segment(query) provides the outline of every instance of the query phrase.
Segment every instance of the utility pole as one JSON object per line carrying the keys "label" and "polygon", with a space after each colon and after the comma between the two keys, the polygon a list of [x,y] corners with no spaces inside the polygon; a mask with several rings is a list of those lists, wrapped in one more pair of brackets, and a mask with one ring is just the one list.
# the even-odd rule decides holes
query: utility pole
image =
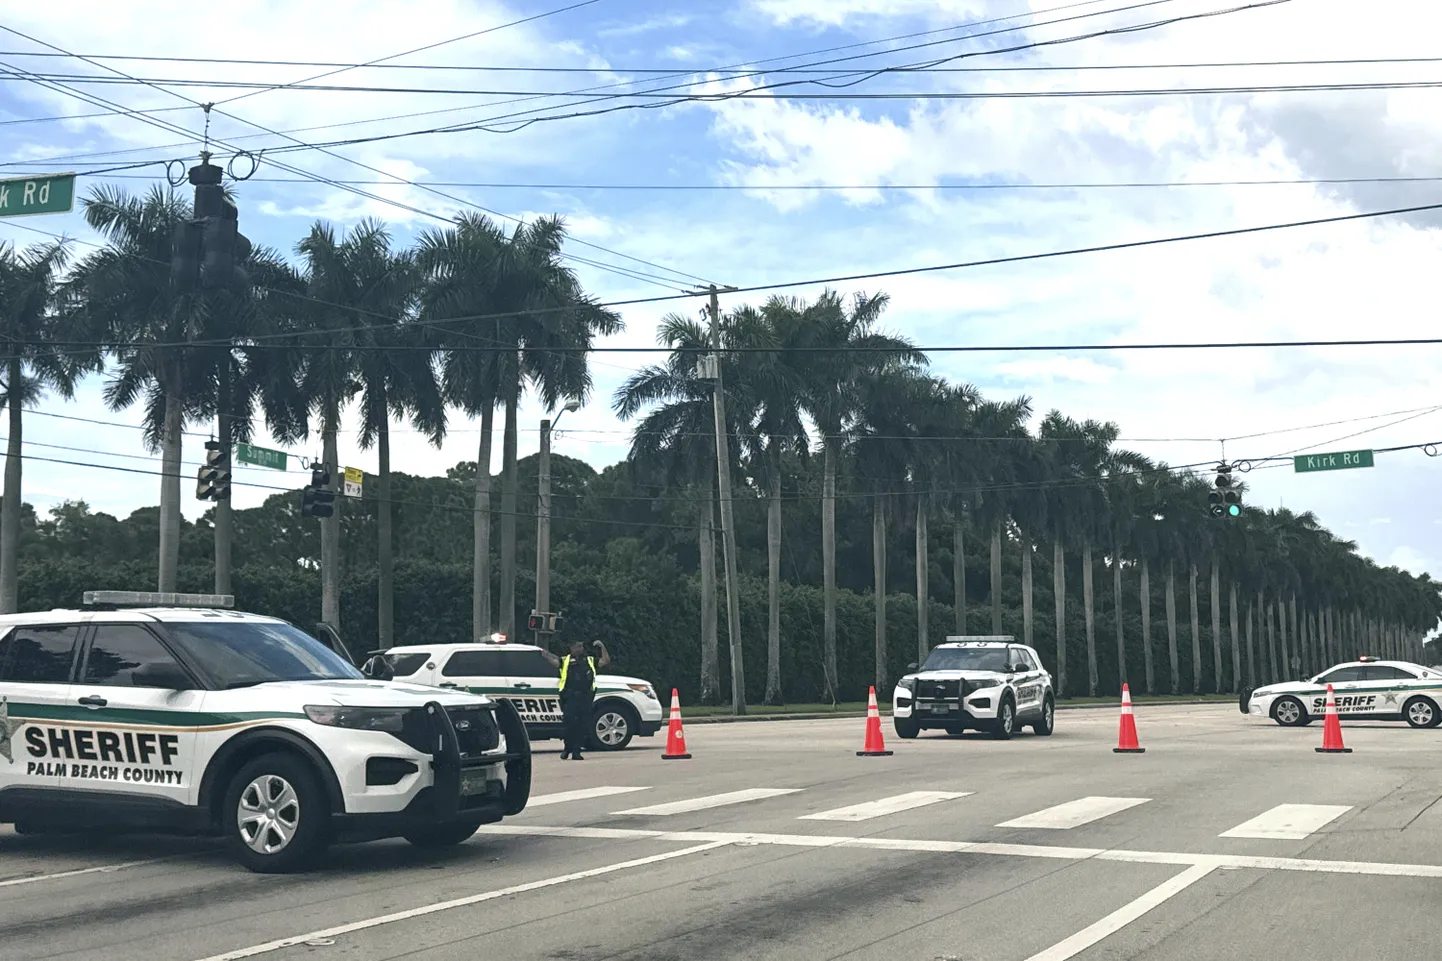
{"label": "utility pole", "polygon": [[[546,616],[549,612],[551,482],[551,444],[552,430],[565,412],[579,410],[580,401],[572,400],[567,402],[554,420],[542,419],[540,423],[540,446],[538,464],[537,543],[535,583],[536,589],[535,613],[542,616],[541,626],[547,625]],[[546,630],[535,630],[537,646],[546,646]]]}
{"label": "utility pole", "polygon": [[733,710],[736,715],[744,715],[746,711],[744,673],[740,631],[739,590],[734,522],[732,506],[729,446],[720,355],[721,346],[718,289],[715,285],[709,285],[709,309],[710,331],[713,353],[707,365],[707,373],[712,381],[718,468],[718,483],[725,569]]}

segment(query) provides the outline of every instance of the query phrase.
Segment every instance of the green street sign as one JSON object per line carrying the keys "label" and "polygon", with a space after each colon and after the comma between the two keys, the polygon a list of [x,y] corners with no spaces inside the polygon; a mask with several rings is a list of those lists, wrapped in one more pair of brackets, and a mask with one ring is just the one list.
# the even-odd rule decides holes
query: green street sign
{"label": "green street sign", "polygon": [[254,446],[244,443],[238,443],[236,447],[236,458],[237,462],[283,471],[287,469],[287,453]]}
{"label": "green street sign", "polygon": [[74,172],[40,177],[0,180],[0,217],[9,217],[70,212],[73,208],[75,180]]}
{"label": "green street sign", "polygon": [[1294,472],[1313,472],[1360,468],[1370,468],[1374,466],[1374,452],[1370,449],[1322,454],[1294,456]]}

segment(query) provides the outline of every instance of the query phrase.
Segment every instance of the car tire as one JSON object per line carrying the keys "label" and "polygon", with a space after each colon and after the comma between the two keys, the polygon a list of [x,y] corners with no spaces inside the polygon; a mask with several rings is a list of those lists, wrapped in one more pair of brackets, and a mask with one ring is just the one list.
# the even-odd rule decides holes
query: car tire
{"label": "car tire", "polygon": [[911,718],[907,718],[893,717],[894,728],[897,736],[903,739],[915,739],[919,734],[921,729],[919,722]]}
{"label": "car tire", "polygon": [[232,855],[244,866],[255,873],[285,873],[304,870],[313,865],[329,844],[330,811],[326,795],[310,762],[294,755],[278,752],[263,755],[246,763],[231,778],[222,802],[220,823]]}
{"label": "car tire", "polygon": [[1439,709],[1437,704],[1429,698],[1421,696],[1414,696],[1405,702],[1403,708],[1403,715],[1409,725],[1414,728],[1430,728],[1435,727],[1442,722],[1442,713]]}
{"label": "car tire", "polygon": [[1049,695],[1044,698],[1040,718],[1032,727],[1034,733],[1038,736],[1050,736],[1054,729],[1054,702],[1052,697]]}
{"label": "car tire", "polygon": [[966,725],[961,723],[951,723],[946,725],[945,730],[948,735],[953,737],[962,736],[967,730]]}
{"label": "car tire", "polygon": [[414,846],[425,849],[435,849],[459,845],[474,835],[483,822],[475,821],[466,821],[429,825],[403,834],[404,839]]}
{"label": "car tire", "polygon": [[1016,718],[1015,701],[1009,693],[1002,697],[998,707],[998,716],[991,726],[991,732],[994,739],[1005,740],[1011,738],[1016,729]]}
{"label": "car tire", "polygon": [[589,749],[600,751],[617,751],[625,749],[634,737],[639,725],[639,720],[634,710],[622,701],[607,699],[594,708],[592,722],[587,739]]}
{"label": "car tire", "polygon": [[1289,696],[1279,697],[1274,703],[1271,712],[1272,719],[1281,726],[1305,726],[1310,723],[1312,719],[1299,699]]}

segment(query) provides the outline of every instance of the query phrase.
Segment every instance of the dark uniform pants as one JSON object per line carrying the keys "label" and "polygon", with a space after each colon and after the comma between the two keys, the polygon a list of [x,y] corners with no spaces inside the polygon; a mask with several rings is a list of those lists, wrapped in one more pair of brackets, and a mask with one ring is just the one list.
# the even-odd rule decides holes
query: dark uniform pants
{"label": "dark uniform pants", "polygon": [[584,691],[563,694],[562,701],[565,753],[579,754],[584,747],[588,728],[591,718],[594,699],[594,691]]}

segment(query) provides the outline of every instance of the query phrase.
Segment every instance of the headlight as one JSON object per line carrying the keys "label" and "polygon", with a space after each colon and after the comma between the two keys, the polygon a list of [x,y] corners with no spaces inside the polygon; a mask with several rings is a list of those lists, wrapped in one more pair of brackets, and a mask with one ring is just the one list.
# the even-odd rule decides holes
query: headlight
{"label": "headlight", "polygon": [[916,679],[913,677],[904,677],[897,681],[897,687],[909,691],[914,692]]}
{"label": "headlight", "polygon": [[652,700],[658,700],[657,694],[650,684],[642,683],[632,683],[627,685],[630,690],[640,693]]}
{"label": "headlight", "polygon": [[399,734],[403,731],[406,716],[410,713],[408,709],[350,707],[330,705],[307,705],[303,709],[308,718],[315,723],[327,726],[358,730],[377,731]]}
{"label": "headlight", "polygon": [[980,679],[982,680],[970,681],[967,683],[974,689],[983,689],[998,686],[1002,683],[1000,679]]}

